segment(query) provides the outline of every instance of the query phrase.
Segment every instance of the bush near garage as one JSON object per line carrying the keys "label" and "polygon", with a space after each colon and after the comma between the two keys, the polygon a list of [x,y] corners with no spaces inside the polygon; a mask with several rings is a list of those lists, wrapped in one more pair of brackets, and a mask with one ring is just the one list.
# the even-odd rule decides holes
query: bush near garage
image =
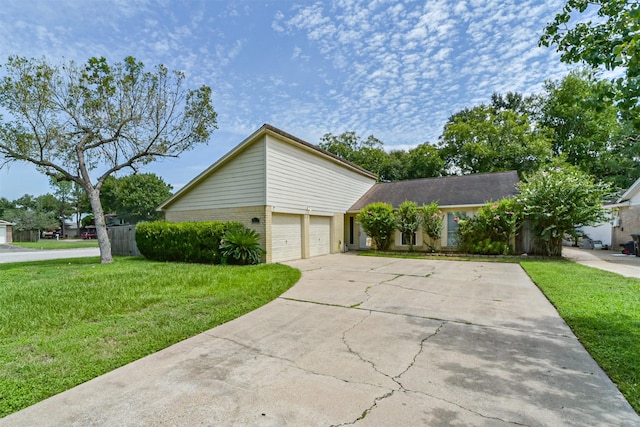
{"label": "bush near garage", "polygon": [[223,264],[246,265],[259,264],[261,259],[261,255],[266,252],[259,246],[260,235],[253,230],[244,227],[240,228],[230,228],[224,235],[220,245],[221,259]]}
{"label": "bush near garage", "polygon": [[158,261],[216,264],[220,264],[222,260],[220,246],[226,231],[245,227],[239,222],[184,222],[178,223],[158,221],[152,222],[139,223],[136,228],[136,242],[141,254],[146,258]]}
{"label": "bush near garage", "polygon": [[497,202],[490,202],[481,207],[475,216],[458,220],[459,227],[457,232],[460,251],[475,254],[494,255],[508,255],[513,253],[512,239],[516,233],[521,210],[517,203],[514,199],[504,199]]}
{"label": "bush near garage", "polygon": [[374,246],[376,250],[387,250],[391,244],[393,233],[396,227],[396,219],[393,206],[386,203],[379,202],[367,205],[357,214],[356,221],[360,223],[366,234],[372,238]]}

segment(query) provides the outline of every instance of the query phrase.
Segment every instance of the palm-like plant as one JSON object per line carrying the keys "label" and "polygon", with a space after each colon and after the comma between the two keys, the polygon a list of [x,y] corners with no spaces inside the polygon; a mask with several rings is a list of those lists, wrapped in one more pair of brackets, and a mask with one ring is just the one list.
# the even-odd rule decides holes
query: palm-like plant
{"label": "palm-like plant", "polygon": [[261,255],[266,252],[260,246],[259,240],[261,236],[253,230],[246,228],[232,228],[225,233],[220,245],[221,259],[223,264],[248,265],[260,263]]}

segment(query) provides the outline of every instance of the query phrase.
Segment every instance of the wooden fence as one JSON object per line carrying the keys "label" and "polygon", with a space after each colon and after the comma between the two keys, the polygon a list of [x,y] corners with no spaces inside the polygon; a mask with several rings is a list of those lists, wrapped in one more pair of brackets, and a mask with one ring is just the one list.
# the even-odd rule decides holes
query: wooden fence
{"label": "wooden fence", "polygon": [[12,242],[37,242],[39,239],[39,234],[38,230],[18,230],[12,229]]}
{"label": "wooden fence", "polygon": [[110,226],[109,233],[111,245],[111,251],[112,255],[125,256],[142,256],[138,249],[135,238],[135,225],[122,225],[120,226]]}

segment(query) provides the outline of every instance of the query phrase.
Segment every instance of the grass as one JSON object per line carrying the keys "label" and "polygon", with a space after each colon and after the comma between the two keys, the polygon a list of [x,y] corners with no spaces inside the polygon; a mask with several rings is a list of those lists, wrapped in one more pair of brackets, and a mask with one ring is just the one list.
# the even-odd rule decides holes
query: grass
{"label": "grass", "polygon": [[635,410],[640,414],[640,279],[626,278],[619,275],[566,261],[544,261],[529,260],[521,262],[522,267],[552,303],[591,355],[615,383]]}
{"label": "grass", "polygon": [[300,277],[299,270],[276,264],[243,267],[166,263],[158,263],[139,258],[117,258],[113,264],[100,265],[97,257],[24,263],[0,264],[0,376],[0,418],[104,373],[242,315],[274,299],[294,284]]}
{"label": "grass", "polygon": [[53,240],[55,239],[47,240],[44,239],[37,242],[14,242],[10,245],[18,246],[23,248],[51,250],[56,249],[72,249],[79,248],[98,247],[98,240]]}

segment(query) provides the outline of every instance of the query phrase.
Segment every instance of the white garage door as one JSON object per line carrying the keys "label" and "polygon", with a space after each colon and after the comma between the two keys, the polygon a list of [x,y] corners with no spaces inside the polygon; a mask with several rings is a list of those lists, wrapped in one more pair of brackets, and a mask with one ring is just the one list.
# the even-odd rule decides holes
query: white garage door
{"label": "white garage door", "polygon": [[328,254],[330,253],[330,217],[310,216],[310,223],[309,236],[310,240],[309,253],[311,257]]}
{"label": "white garage door", "polygon": [[6,242],[6,226],[0,226],[0,244],[5,244]]}
{"label": "white garage door", "polygon": [[301,240],[301,217],[298,215],[272,214],[272,262],[286,261],[301,258],[302,251]]}

